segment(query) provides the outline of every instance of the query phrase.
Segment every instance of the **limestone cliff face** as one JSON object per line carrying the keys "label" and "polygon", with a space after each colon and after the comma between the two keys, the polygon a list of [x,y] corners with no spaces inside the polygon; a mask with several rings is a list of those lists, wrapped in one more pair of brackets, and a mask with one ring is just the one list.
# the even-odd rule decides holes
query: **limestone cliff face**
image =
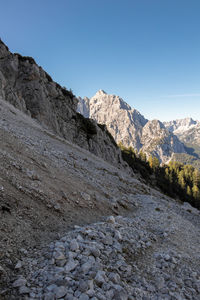
{"label": "limestone cliff face", "polygon": [[199,122],[194,120],[191,118],[185,118],[183,119],[173,120],[168,122],[164,122],[165,127],[171,132],[173,132],[175,134],[179,134],[183,133],[188,130],[196,126]]}
{"label": "limestone cliff face", "polygon": [[80,114],[76,112],[78,101],[71,91],[69,91],[53,81],[49,75],[39,66],[35,62],[33,58],[11,53],[6,45],[0,39],[0,97],[14,105],[15,107],[28,114],[39,121],[43,125],[50,129],[55,133],[63,137],[68,140],[73,142],[99,156],[112,163],[117,164],[122,161],[120,151],[116,146],[114,141],[105,128],[97,125],[95,121],[86,119]]}
{"label": "limestone cliff face", "polygon": [[[99,90],[89,101],[89,106],[88,104],[88,100],[83,99],[84,102],[80,103],[80,106],[88,107],[87,112],[91,118],[97,121],[98,123],[105,124],[117,143],[122,142],[126,146],[132,146],[138,150],[142,147],[140,140],[143,126],[148,122],[137,110],[133,109],[125,102],[118,96],[113,95],[109,95],[102,90]],[[82,112],[84,109],[82,107]]]}
{"label": "limestone cliff face", "polygon": [[163,123],[157,120],[149,121],[142,116],[136,109],[132,109],[125,101],[118,96],[105,94],[107,93],[100,89],[91,99],[86,98],[79,100],[79,112],[89,116],[101,124],[106,124],[108,129],[118,144],[120,141],[126,146],[131,146],[138,151],[142,150],[148,155],[152,155],[158,157],[160,161],[164,163],[170,160],[174,153],[185,153],[185,149],[184,146],[174,134],[166,129]]}
{"label": "limestone cliff face", "polygon": [[186,118],[184,119],[176,120],[164,123],[167,129],[177,135],[180,140],[185,143],[188,143],[200,146],[200,122],[198,121],[196,121],[191,118]]}
{"label": "limestone cliff face", "polygon": [[178,139],[175,135],[167,130],[163,124],[163,123],[158,120],[151,120],[153,121],[148,121],[146,125],[143,127],[142,134],[141,142],[143,146],[141,150],[146,153],[151,154],[155,156],[165,163],[172,157],[174,153],[186,153],[184,146]]}

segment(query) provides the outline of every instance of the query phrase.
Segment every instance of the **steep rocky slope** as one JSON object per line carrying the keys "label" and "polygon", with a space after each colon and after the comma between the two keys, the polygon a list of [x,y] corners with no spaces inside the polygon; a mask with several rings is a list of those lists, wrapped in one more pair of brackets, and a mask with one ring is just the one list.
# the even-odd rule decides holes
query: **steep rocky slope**
{"label": "steep rocky slope", "polygon": [[107,132],[105,127],[103,131],[93,120],[85,119],[81,115],[76,112],[77,100],[72,93],[55,82],[51,78],[43,69],[36,64],[33,58],[29,57],[24,57],[18,54],[13,54],[9,51],[7,46],[0,40],[0,96],[5,100],[9,102],[19,109],[37,120],[44,126],[60,136],[70,141],[115,164],[123,164],[121,159],[120,152],[111,136]]}
{"label": "steep rocky slope", "polygon": [[126,146],[131,146],[138,151],[143,150],[147,155],[151,154],[159,158],[160,161],[164,163],[170,160],[174,153],[186,153],[184,146],[174,134],[166,129],[164,125],[158,120],[149,121],[142,116],[136,109],[132,109],[124,100],[117,96],[113,95],[109,95],[100,89],[91,99],[85,98],[83,99],[79,98],[78,111],[85,116],[89,116],[93,119],[102,124],[106,124],[108,129],[118,143],[121,142]]}
{"label": "steep rocky slope", "polygon": [[[107,163],[100,158],[43,128],[40,124],[12,106],[7,102],[0,100],[0,218],[0,291],[0,297],[7,293],[7,289],[3,288],[5,282],[15,273],[19,273],[18,268],[14,269],[18,261],[25,257],[27,252],[46,244],[47,242],[59,237],[76,224],[85,224],[99,220],[102,215],[121,214],[134,208],[134,200],[128,200],[136,193],[150,193],[150,189],[119,169]],[[12,284],[8,288],[12,290]]]}
{"label": "steep rocky slope", "polygon": [[[4,99],[0,99],[0,267],[0,299],[7,300],[53,300],[57,299],[72,300],[100,300],[165,299],[199,299],[200,289],[199,255],[200,251],[200,236],[199,232],[200,218],[199,212],[186,203],[180,203],[163,195],[157,190],[149,187],[136,178],[125,165],[121,163],[118,150],[113,154],[108,151],[115,151],[114,143],[103,125],[99,125],[78,115],[75,111],[75,100],[71,93],[56,85],[41,68],[36,65],[32,59],[11,54],[3,43],[0,43],[0,92]],[[55,98],[48,92],[56,86],[57,93]],[[162,124],[156,124],[158,131],[162,130]],[[87,150],[97,153],[98,157]]]}
{"label": "steep rocky slope", "polygon": [[0,145],[1,164],[0,181],[0,225],[2,229],[0,233],[0,299],[51,299],[112,300],[151,299],[199,299],[200,285],[199,260],[200,246],[200,237],[199,233],[200,213],[188,204],[181,204],[150,188],[134,178],[83,149],[53,134],[32,119],[4,101],[0,101]]}

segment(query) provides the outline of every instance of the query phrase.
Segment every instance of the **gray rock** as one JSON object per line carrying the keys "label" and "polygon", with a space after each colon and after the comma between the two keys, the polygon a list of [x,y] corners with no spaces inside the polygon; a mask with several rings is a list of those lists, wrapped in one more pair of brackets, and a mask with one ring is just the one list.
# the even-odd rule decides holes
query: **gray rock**
{"label": "gray rock", "polygon": [[18,261],[16,265],[15,264],[15,269],[20,269],[21,268],[23,264],[22,265],[22,261]]}
{"label": "gray rock", "polygon": [[78,240],[73,239],[70,243],[70,250],[73,251],[77,251],[79,249],[79,245],[77,241]]}
{"label": "gray rock", "polygon": [[101,287],[106,281],[105,280],[105,272],[103,271],[98,271],[95,277],[94,281],[97,285],[97,286]]}
{"label": "gray rock", "polygon": [[56,284],[52,284],[48,286],[47,286],[46,290],[47,288],[47,291],[52,292],[57,288],[57,285]]}
{"label": "gray rock", "polygon": [[120,282],[120,278],[119,274],[115,273],[110,273],[109,275],[109,279],[116,284],[118,284]]}
{"label": "gray rock", "polygon": [[115,220],[114,216],[111,216],[107,218],[107,222],[113,224],[115,224]]}
{"label": "gray rock", "polygon": [[115,291],[113,299],[114,298],[116,300],[128,300],[128,294],[124,291]]}
{"label": "gray rock", "polygon": [[65,271],[68,272],[73,271],[78,265],[78,261],[72,259],[66,264],[65,269]]}
{"label": "gray rock", "polygon": [[20,294],[29,294],[30,293],[30,289],[28,287],[24,286],[20,286],[19,291]]}
{"label": "gray rock", "polygon": [[79,298],[79,300],[89,300],[89,296],[86,294],[81,294]]}
{"label": "gray rock", "polygon": [[27,280],[23,277],[22,277],[18,279],[13,283],[13,287],[18,287],[25,286],[27,282]]}
{"label": "gray rock", "polygon": [[45,293],[44,296],[44,300],[55,300],[55,294],[48,292],[50,293]]}
{"label": "gray rock", "polygon": [[94,263],[90,260],[88,261],[81,266],[81,269],[84,274],[86,274],[90,271],[93,266]]}
{"label": "gray rock", "polygon": [[66,295],[68,290],[67,291],[67,287],[63,286],[58,286],[60,287],[57,287],[54,291],[57,299],[59,299],[65,296]]}
{"label": "gray rock", "polygon": [[53,257],[57,260],[62,260],[66,259],[66,258],[63,252],[59,251],[56,251],[53,256],[55,256]]}

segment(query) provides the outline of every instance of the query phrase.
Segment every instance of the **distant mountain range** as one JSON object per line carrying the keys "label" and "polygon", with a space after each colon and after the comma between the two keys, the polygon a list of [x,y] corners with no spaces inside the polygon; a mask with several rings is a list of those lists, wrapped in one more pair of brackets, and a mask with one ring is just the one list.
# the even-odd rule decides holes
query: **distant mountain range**
{"label": "distant mountain range", "polygon": [[172,160],[177,160],[186,163],[194,164],[196,167],[200,167],[200,121],[195,121],[191,118],[187,118],[179,120],[175,120],[168,122],[162,122],[158,120],[147,120],[140,112],[135,109],[130,107],[123,99],[115,95],[110,95],[100,89],[92,98],[78,98],[78,111],[86,117],[91,118],[102,124],[106,124],[108,129],[113,136],[117,143],[121,142],[127,147],[131,146],[136,150],[145,152],[148,156],[151,155],[156,156],[162,163],[166,163]]}

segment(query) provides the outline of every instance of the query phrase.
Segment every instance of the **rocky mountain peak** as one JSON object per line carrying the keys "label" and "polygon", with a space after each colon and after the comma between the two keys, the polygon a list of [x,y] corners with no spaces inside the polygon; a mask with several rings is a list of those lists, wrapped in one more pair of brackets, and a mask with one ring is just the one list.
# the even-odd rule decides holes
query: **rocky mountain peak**
{"label": "rocky mountain peak", "polygon": [[160,159],[160,161],[165,162],[169,160],[174,152],[181,152],[186,153],[183,144],[171,133],[166,129],[164,124],[158,120],[153,120],[149,121],[135,109],[129,105],[121,98],[119,96],[106,94],[97,92],[91,99],[80,99],[78,107],[78,111],[102,124],[106,124],[108,129],[113,136],[117,143],[121,142],[127,147],[131,146],[138,151],[142,150],[148,155],[152,154]]}
{"label": "rocky mountain peak", "polygon": [[148,128],[154,132],[155,133],[156,131],[160,131],[161,129],[165,130],[165,128],[164,124],[160,121],[156,119],[152,120],[149,120],[146,124],[143,129]]}
{"label": "rocky mountain peak", "polygon": [[98,97],[103,95],[107,95],[107,93],[103,90],[101,89],[97,91],[95,95],[95,97]]}

